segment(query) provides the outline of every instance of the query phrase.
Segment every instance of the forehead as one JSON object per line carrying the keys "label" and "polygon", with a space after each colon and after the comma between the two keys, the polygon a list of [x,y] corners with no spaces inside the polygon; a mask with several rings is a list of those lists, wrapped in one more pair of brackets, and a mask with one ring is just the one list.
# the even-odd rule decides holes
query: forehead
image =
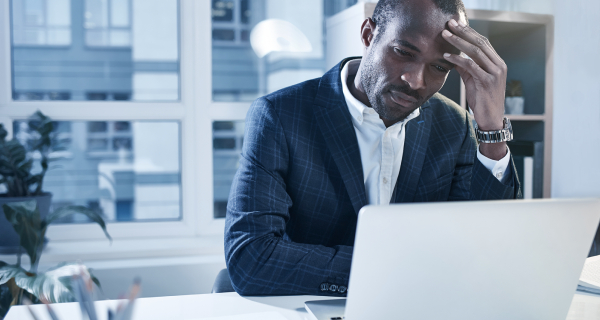
{"label": "forehead", "polygon": [[464,15],[452,15],[444,13],[430,0],[405,0],[402,4],[398,6],[388,22],[383,36],[390,41],[399,40],[407,40],[418,47],[424,49],[431,49],[430,46],[435,45],[438,50],[445,50],[447,53],[449,44],[442,38],[441,33],[447,26],[447,22],[451,19],[460,20],[458,19],[466,20]]}

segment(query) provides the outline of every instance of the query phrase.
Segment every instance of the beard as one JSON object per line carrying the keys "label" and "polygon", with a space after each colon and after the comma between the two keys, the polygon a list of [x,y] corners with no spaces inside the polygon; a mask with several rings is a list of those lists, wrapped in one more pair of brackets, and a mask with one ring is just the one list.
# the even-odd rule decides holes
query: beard
{"label": "beard", "polygon": [[[405,120],[415,109],[422,104],[423,100],[417,91],[411,89],[407,82],[402,86],[390,84],[386,85],[382,83],[386,76],[382,70],[383,67],[376,64],[373,58],[368,55],[362,59],[363,71],[360,76],[360,80],[370,103],[373,109],[383,118],[389,121],[397,122]],[[398,91],[417,99],[416,107],[407,111],[402,110],[397,106],[389,106],[385,104],[383,94],[391,90]]]}

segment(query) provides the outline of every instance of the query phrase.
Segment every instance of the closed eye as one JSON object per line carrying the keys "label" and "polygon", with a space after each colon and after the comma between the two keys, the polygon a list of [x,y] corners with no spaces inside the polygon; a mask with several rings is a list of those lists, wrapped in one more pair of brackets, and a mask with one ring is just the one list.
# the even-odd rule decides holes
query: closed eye
{"label": "closed eye", "polygon": [[445,68],[438,65],[434,66],[438,71],[446,73],[450,71],[449,70]]}
{"label": "closed eye", "polygon": [[413,55],[410,53],[404,50],[397,48],[395,48],[393,49],[401,55],[404,56],[412,57]]}

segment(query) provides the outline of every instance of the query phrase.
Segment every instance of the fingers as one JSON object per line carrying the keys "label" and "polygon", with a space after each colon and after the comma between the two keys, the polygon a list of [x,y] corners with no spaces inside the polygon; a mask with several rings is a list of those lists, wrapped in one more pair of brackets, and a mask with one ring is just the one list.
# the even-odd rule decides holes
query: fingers
{"label": "fingers", "polygon": [[451,44],[461,51],[468,55],[472,59],[484,70],[489,73],[493,73],[497,71],[498,67],[493,63],[485,52],[479,47],[466,41],[458,36],[453,34],[449,30],[444,30],[442,33],[443,37]]}
{"label": "fingers", "polygon": [[[486,80],[490,75],[486,72],[476,63],[472,60],[455,54],[445,53],[443,58],[456,65],[456,68],[463,80],[468,81],[466,79],[469,75],[482,82]],[[468,73],[468,75],[464,73]]]}
{"label": "fingers", "polygon": [[483,51],[494,64],[500,67],[504,62],[497,53],[492,46],[487,38],[483,36],[470,27],[466,25],[463,21],[458,22],[453,19],[451,19],[448,24],[451,31],[459,37],[463,39],[467,42],[477,47]]}

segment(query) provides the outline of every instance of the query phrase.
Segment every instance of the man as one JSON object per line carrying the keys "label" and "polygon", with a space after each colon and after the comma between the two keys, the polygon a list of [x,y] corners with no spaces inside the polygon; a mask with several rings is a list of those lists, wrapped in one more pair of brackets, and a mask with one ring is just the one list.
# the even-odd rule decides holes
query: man
{"label": "man", "polygon": [[[408,202],[518,198],[520,194],[519,182],[505,141],[477,144],[472,123],[467,112],[437,92],[443,85],[450,69],[456,68],[465,83],[468,103],[480,130],[486,132],[503,129],[508,125],[503,119],[506,66],[486,39],[468,27],[464,6],[460,0],[379,0],[372,19],[365,20],[360,31],[365,50],[363,59],[346,59],[323,76],[279,91],[256,100],[247,115],[244,145],[239,169],[234,179],[229,199],[225,230],[225,255],[234,290],[243,295],[317,294],[346,295],[358,212],[364,205]],[[393,244],[382,243],[378,250],[393,250]],[[459,55],[461,50],[473,60]]]}

